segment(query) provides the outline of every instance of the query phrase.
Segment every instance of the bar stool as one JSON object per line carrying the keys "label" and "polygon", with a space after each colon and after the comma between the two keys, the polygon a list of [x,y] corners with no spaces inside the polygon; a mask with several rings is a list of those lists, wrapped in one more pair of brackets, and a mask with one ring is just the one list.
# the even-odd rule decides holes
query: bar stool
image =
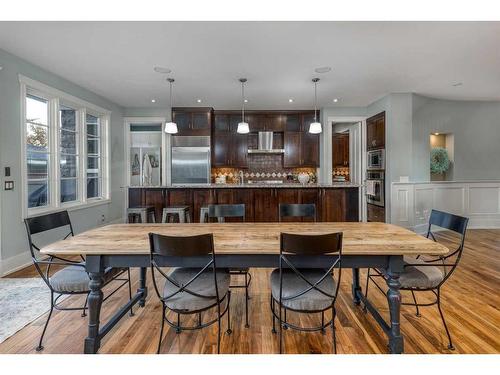
{"label": "bar stool", "polygon": [[139,206],[130,208],[127,209],[128,223],[156,223],[155,210],[154,206]]}
{"label": "bar stool", "polygon": [[204,223],[208,221],[208,218],[209,210],[207,206],[200,208],[200,223]]}
{"label": "bar stool", "polygon": [[163,223],[168,223],[170,218],[174,218],[176,215],[178,218],[178,222],[181,223],[191,223],[191,214],[190,207],[188,206],[168,206],[163,209],[162,220]]}

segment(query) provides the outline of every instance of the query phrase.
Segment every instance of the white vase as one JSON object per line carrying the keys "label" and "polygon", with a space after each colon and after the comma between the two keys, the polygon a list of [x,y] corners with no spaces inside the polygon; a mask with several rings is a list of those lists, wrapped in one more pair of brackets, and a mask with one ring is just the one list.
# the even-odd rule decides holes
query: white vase
{"label": "white vase", "polygon": [[308,183],[310,178],[309,174],[304,173],[300,173],[298,176],[298,179],[300,183],[304,185]]}

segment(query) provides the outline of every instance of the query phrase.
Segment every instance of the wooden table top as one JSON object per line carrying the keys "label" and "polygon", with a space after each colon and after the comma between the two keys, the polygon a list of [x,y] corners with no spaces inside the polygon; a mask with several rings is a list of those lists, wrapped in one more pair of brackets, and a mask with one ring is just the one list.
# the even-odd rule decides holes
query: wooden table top
{"label": "wooden table top", "polygon": [[384,223],[339,222],[331,223],[247,223],[199,223],[167,224],[116,224],[100,227],[54,243],[43,248],[40,253],[58,255],[131,255],[149,254],[148,232],[152,232],[167,235],[176,235],[183,236],[210,233],[214,234],[215,251],[219,254],[279,254],[279,236],[281,232],[308,234],[322,234],[336,232],[344,232],[343,247],[343,255],[390,255],[445,254],[450,250],[444,246],[404,228],[390,224]]}

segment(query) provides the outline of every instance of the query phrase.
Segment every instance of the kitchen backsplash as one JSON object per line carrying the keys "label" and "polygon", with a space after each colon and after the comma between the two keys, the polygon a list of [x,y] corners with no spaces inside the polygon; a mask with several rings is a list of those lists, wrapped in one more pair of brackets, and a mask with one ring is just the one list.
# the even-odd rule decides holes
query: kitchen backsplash
{"label": "kitchen backsplash", "polygon": [[338,180],[342,180],[340,179],[345,178],[345,181],[350,181],[349,168],[350,167],[336,167],[338,168],[333,168],[332,175],[332,176],[335,182],[336,178]]}
{"label": "kitchen backsplash", "polygon": [[[241,169],[243,172],[245,182],[252,181],[258,182],[261,181],[269,181],[298,182],[297,178],[300,173],[306,173],[310,175],[310,182],[316,182],[316,168],[284,168],[280,164],[277,168],[276,165],[259,165],[259,167],[253,166],[253,168]],[[240,169],[232,168],[212,168],[212,182],[216,182],[216,178],[222,176],[226,176],[226,183],[239,183]]]}

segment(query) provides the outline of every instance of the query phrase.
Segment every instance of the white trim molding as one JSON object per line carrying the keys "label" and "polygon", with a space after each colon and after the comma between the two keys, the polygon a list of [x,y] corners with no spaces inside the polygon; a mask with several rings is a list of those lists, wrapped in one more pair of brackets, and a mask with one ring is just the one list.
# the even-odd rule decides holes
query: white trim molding
{"label": "white trim molding", "polygon": [[443,182],[405,183],[393,182],[391,190],[391,223],[405,227],[420,233],[425,233],[432,208],[464,216],[469,218],[469,228],[476,229],[500,228],[500,181],[478,181],[448,182]]}

